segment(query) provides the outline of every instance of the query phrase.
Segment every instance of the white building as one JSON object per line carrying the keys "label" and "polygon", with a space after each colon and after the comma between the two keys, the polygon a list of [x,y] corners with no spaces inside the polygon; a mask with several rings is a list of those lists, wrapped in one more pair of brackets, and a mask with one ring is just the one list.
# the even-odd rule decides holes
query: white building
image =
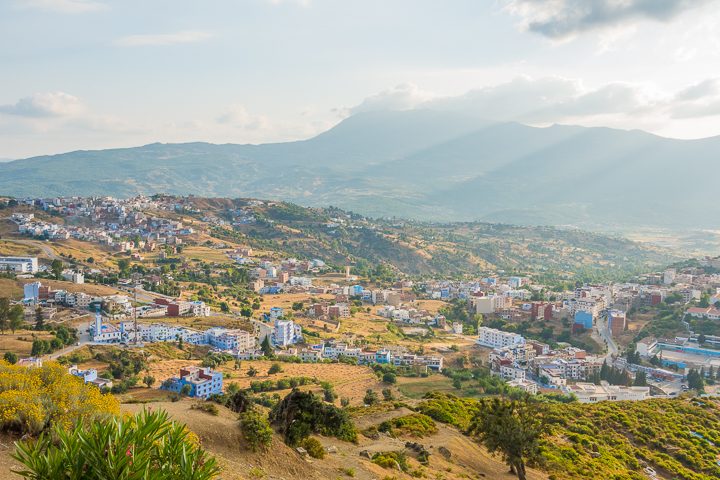
{"label": "white building", "polygon": [[504,308],[506,300],[505,297],[498,295],[491,295],[493,296],[482,297],[478,297],[473,300],[474,301],[476,313],[481,314],[488,314],[493,313],[500,309]]}
{"label": "white building", "polygon": [[606,382],[602,380],[601,385],[597,385],[590,383],[579,383],[565,387],[566,393],[571,393],[575,395],[580,403],[595,403],[603,401],[635,401],[647,399],[650,395],[650,387],[635,386],[629,387],[624,386],[610,385]]}
{"label": "white building", "polygon": [[506,332],[486,327],[480,327],[478,330],[478,338],[477,343],[480,345],[493,348],[516,345],[521,345],[525,343],[525,338],[516,333]]}
{"label": "white building", "polygon": [[516,379],[508,382],[508,386],[521,389],[530,394],[537,394],[538,390],[538,386],[537,383],[526,379]]}
{"label": "white building", "polygon": [[34,273],[38,272],[38,261],[37,257],[0,257],[0,271],[12,271],[18,273]]}

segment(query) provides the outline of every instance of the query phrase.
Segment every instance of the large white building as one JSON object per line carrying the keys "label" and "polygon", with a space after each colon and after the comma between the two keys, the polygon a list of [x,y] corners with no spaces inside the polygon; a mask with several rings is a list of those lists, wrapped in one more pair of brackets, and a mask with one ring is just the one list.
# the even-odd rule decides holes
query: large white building
{"label": "large white building", "polygon": [[18,273],[34,273],[38,272],[38,261],[37,257],[0,257],[0,271],[12,271]]}
{"label": "large white building", "polygon": [[575,395],[580,403],[595,403],[603,401],[635,401],[647,399],[650,395],[650,387],[634,386],[629,387],[625,386],[610,385],[604,381],[599,386],[591,383],[578,383],[566,386],[565,389],[566,393],[571,393]]}
{"label": "large white building", "polygon": [[517,345],[521,345],[525,343],[525,338],[516,333],[506,332],[486,327],[480,327],[478,330],[478,338],[477,343],[480,345],[493,348]]}

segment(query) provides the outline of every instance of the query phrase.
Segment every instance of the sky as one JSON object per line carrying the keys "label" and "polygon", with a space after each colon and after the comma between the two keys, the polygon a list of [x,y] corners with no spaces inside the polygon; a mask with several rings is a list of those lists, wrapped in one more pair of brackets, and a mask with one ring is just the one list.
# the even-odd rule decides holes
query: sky
{"label": "sky", "polygon": [[421,109],[458,110],[489,121],[517,121],[540,127],[557,123],[644,130],[674,138],[697,138],[720,135],[720,0],[40,0],[1,0],[0,5],[0,160],[77,150],[135,146],[155,142],[265,143],[310,138],[357,112],[388,109]]}

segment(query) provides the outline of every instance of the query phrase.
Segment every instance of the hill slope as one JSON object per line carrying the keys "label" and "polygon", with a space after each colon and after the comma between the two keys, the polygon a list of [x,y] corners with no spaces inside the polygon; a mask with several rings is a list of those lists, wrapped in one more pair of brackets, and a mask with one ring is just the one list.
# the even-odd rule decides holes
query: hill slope
{"label": "hill slope", "polygon": [[308,205],[334,205],[377,216],[393,215],[426,220],[485,220],[529,224],[572,224],[590,226],[710,227],[720,211],[720,205],[711,198],[716,183],[712,175],[720,150],[720,137],[697,140],[672,140],[637,131],[561,126],[535,128],[513,123],[494,124],[455,114],[423,110],[403,112],[373,112],[354,115],[327,132],[309,140],[267,145],[154,144],[133,148],[75,152],[0,163],[0,192],[19,196],[90,195],[108,194],[117,196],[161,192],[210,196],[237,196],[281,199]]}

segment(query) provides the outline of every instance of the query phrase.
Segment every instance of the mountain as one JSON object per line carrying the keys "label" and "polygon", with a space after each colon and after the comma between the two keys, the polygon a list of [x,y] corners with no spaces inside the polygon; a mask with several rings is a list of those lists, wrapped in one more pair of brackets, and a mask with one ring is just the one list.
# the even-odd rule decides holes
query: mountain
{"label": "mountain", "polygon": [[334,205],[375,216],[396,216],[424,220],[477,220],[529,224],[575,225],[590,228],[618,227],[713,228],[720,209],[713,195],[717,182],[714,172],[720,153],[720,137],[695,140],[668,139],[640,131],[564,126],[537,128],[515,123],[498,124],[460,114],[427,110],[396,112],[370,112],[353,115],[325,133],[304,141],[258,145],[190,143],[184,144],[154,144],[133,148],[73,152],[0,163],[0,193],[18,196],[97,195],[125,196],[158,192],[212,196],[238,196],[282,199],[312,206]]}

